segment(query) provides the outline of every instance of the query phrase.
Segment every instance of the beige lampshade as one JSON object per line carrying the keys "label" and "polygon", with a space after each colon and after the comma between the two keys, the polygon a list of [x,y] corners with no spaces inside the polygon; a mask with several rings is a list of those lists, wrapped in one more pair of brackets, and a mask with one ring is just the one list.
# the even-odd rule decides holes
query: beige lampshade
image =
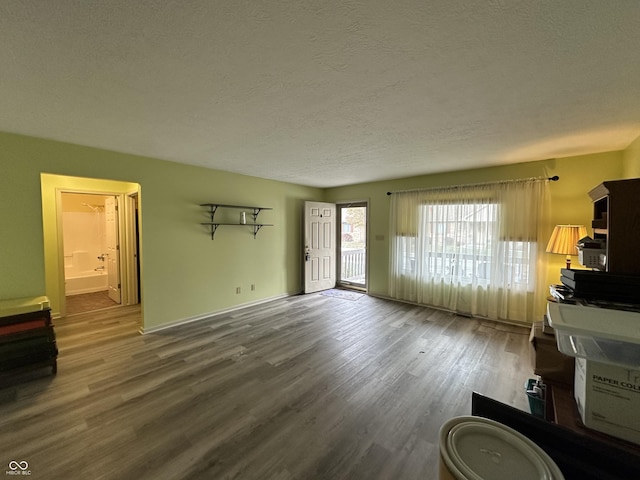
{"label": "beige lampshade", "polygon": [[581,238],[587,236],[587,231],[584,225],[556,225],[546,248],[546,252],[550,253],[570,255],[577,255],[576,245]]}

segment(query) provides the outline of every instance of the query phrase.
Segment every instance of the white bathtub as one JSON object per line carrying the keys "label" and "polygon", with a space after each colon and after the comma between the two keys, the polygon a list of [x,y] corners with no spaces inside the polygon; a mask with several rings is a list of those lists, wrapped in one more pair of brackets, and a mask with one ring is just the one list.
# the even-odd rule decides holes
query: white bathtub
{"label": "white bathtub", "polygon": [[91,270],[77,273],[72,276],[65,279],[65,295],[73,295],[103,291],[108,290],[108,283],[106,271],[95,271]]}

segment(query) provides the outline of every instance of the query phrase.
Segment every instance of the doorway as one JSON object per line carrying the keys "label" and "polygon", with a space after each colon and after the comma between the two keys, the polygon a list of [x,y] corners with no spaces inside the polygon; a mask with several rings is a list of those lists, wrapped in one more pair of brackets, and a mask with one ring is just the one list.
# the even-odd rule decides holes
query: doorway
{"label": "doorway", "polygon": [[66,306],[66,314],[70,315],[117,306],[121,304],[120,260],[119,255],[120,236],[118,214],[118,196],[95,193],[64,192],[60,193],[60,202],[63,257],[64,261],[64,294]]}
{"label": "doorway", "polygon": [[[106,212],[97,200],[101,197],[109,196],[118,198],[118,215],[121,295],[121,305],[131,305],[139,302],[140,295],[131,295],[127,289],[132,283],[132,278],[136,275],[136,280],[141,286],[141,277],[137,275],[136,262],[142,263],[142,251],[138,250],[138,258],[131,258],[130,239],[134,239],[140,232],[129,226],[137,224],[130,217],[135,215],[142,216],[129,206],[130,202],[124,201],[128,195],[137,195],[139,204],[141,199],[141,187],[138,183],[113,180],[68,176],[45,173],[40,174],[41,186],[46,294],[50,302],[52,318],[57,319],[67,316],[65,276],[65,254],[62,195],[67,193],[76,194],[88,194],[84,201],[79,202],[83,212],[99,212],[102,218],[106,218]],[[88,261],[82,271],[95,272],[102,261],[97,258],[99,254],[92,258],[87,254],[76,258],[85,257]],[[102,222],[96,221],[89,228],[99,229]],[[144,324],[143,314],[137,319],[141,328]],[[82,206],[85,202],[93,208]],[[94,259],[98,265],[92,265]]]}
{"label": "doorway", "polygon": [[367,291],[367,249],[368,237],[367,233],[368,215],[368,205],[366,201],[337,204],[337,217],[340,222],[338,229],[337,254],[337,269],[338,275],[337,284],[344,287]]}
{"label": "doorway", "polygon": [[140,303],[140,276],[138,217],[138,197],[137,192],[128,195],[96,190],[92,191],[65,189],[57,189],[58,256],[61,260],[61,280],[60,311],[62,316],[84,313],[122,305],[130,305]]}

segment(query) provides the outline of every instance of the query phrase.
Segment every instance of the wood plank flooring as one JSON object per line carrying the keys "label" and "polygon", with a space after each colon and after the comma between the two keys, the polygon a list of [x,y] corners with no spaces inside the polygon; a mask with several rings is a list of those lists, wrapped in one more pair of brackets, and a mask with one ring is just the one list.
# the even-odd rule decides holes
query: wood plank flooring
{"label": "wood plank flooring", "polygon": [[69,317],[54,322],[60,351],[58,374],[0,390],[0,465],[27,460],[32,479],[262,479],[437,479],[438,429],[447,418],[470,413],[471,391],[478,391],[523,410],[529,410],[523,386],[532,373],[529,362],[527,329],[465,318],[439,311],[365,296],[355,301],[313,294],[288,298],[144,336],[138,334],[139,307],[123,307]]}

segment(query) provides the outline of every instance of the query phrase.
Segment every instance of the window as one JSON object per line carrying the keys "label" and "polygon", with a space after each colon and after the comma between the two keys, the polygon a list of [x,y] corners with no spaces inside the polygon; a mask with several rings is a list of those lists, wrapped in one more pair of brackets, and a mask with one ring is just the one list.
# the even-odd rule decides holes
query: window
{"label": "window", "polygon": [[463,313],[515,320],[525,320],[529,315],[537,287],[536,267],[538,255],[537,226],[542,193],[538,187],[541,182],[532,182],[534,187],[517,185],[446,189],[436,191],[408,192],[396,194],[398,198],[392,201],[392,238],[390,293],[392,297],[442,307]]}
{"label": "window", "polygon": [[[420,208],[423,228],[420,233],[424,238],[425,251],[423,257],[425,272],[432,276],[446,277],[470,284],[476,281],[487,285],[491,283],[492,273],[506,272],[508,274],[507,283],[525,284],[531,289],[529,261],[531,254],[536,254],[530,242],[500,241],[498,228],[499,205],[494,203],[484,204],[465,204],[425,205]],[[499,264],[496,255],[504,254],[507,268],[492,272],[492,266]],[[501,283],[505,280],[497,274],[494,279]]]}

